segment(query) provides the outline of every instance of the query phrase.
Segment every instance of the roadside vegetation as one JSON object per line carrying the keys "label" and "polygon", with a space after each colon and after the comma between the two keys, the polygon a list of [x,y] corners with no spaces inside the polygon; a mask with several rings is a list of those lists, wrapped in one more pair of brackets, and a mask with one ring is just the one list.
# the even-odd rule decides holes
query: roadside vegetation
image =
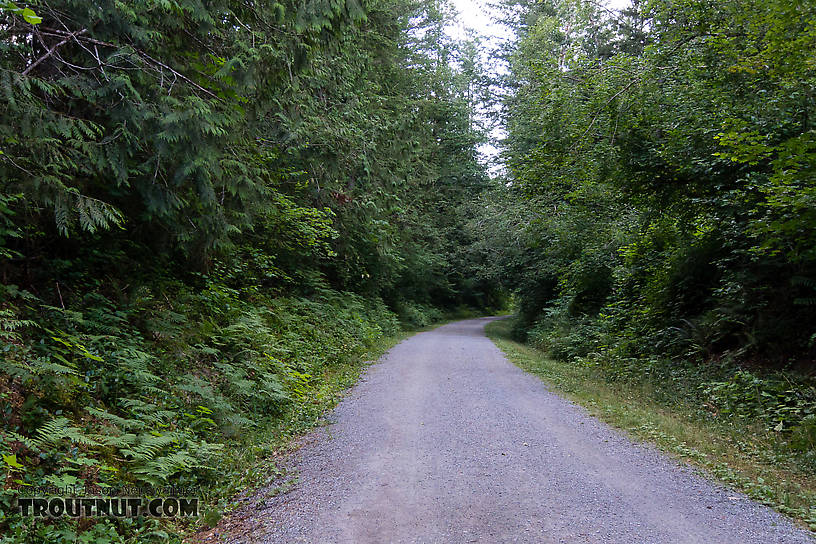
{"label": "roadside vegetation", "polygon": [[530,347],[500,340],[505,348],[609,421],[706,466],[713,473],[811,525],[816,472],[816,254],[813,191],[816,186],[816,69],[811,56],[816,44],[816,5],[784,1],[637,1],[620,13],[590,1],[508,2],[505,16],[517,38],[505,51],[509,67],[504,104],[506,186],[485,198],[485,247],[495,255],[490,272],[517,296],[518,316],[512,323],[512,339]]}

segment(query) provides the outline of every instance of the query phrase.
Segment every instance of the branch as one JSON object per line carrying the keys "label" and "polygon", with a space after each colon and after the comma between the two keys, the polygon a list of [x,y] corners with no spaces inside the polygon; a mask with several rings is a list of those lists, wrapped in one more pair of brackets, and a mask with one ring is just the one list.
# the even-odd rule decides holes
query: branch
{"label": "branch", "polygon": [[85,33],[89,30],[86,28],[73,33],[68,36],[53,46],[42,56],[30,65],[22,72],[22,76],[26,76],[37,66],[52,55],[60,47],[75,37]]}
{"label": "branch", "polygon": [[204,93],[217,100],[221,99],[212,92],[198,84],[189,78],[173,69],[169,66],[155,59],[141,50],[135,49],[136,53],[159,66],[168,70],[176,76],[180,78]]}
{"label": "branch", "polygon": [[[44,27],[37,30],[43,34],[55,36],[66,36],[69,38],[77,36],[81,33],[73,33],[48,27]],[[116,48],[121,47],[113,43],[102,41],[85,35],[82,40],[88,43]]]}
{"label": "branch", "polygon": [[594,125],[596,121],[604,109],[618,97],[630,88],[636,83],[639,82],[639,78],[636,78],[631,81],[623,88],[614,95],[600,108],[595,113],[591,122],[587,128],[581,136],[570,149],[570,151],[576,147],[583,139],[588,133]]}
{"label": "branch", "polygon": [[[185,81],[200,91],[220,101],[220,98],[212,92],[198,84],[189,78],[141,50],[133,48],[133,50],[136,54],[149,62],[168,70],[175,76]],[[58,35],[67,35],[67,37],[55,47],[59,47],[69,40],[78,36],[87,31],[85,30],[75,33],[69,34],[63,31],[48,28],[50,29],[43,29]],[[82,40],[91,44],[117,48],[122,46],[88,37],[83,37]],[[46,56],[50,55],[54,51],[50,51]],[[45,59],[39,59],[36,64]],[[26,70],[27,72],[33,65]]]}

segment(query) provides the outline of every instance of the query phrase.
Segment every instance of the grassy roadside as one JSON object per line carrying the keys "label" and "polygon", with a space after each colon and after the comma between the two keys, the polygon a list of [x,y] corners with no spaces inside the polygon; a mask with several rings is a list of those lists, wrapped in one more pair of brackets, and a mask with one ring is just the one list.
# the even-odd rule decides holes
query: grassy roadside
{"label": "grassy roadside", "polygon": [[404,329],[395,334],[380,338],[357,357],[325,367],[315,381],[317,387],[312,393],[309,402],[293,404],[290,410],[272,424],[245,438],[246,448],[236,448],[228,466],[221,466],[223,485],[210,488],[201,500],[208,507],[203,517],[194,525],[188,526],[179,532],[187,535],[186,541],[197,542],[199,532],[216,526],[221,518],[228,515],[239,506],[241,497],[248,496],[282,476],[287,478],[279,464],[281,459],[299,446],[298,439],[316,427],[324,423],[326,414],[336,406],[352,386],[356,384],[365,370],[393,347],[407,338],[421,332],[432,329],[447,323],[473,316],[461,312],[448,315],[430,325]]}
{"label": "grassy roadside", "polygon": [[544,380],[557,392],[585,407],[592,415],[613,426],[623,430],[635,439],[654,443],[663,450],[693,465],[726,484],[816,530],[816,475],[799,467],[795,461],[781,453],[775,444],[778,439],[775,433],[741,420],[720,421],[702,417],[699,408],[680,404],[670,406],[657,402],[646,384],[609,382],[592,367],[573,363],[555,361],[539,350],[511,340],[512,318],[489,323],[485,331],[514,364]]}
{"label": "grassy roadside", "polygon": [[368,366],[401,341],[420,331],[418,330],[404,330],[394,335],[381,338],[355,360],[341,362],[325,367],[314,382],[318,384],[309,403],[296,403],[281,417],[276,419],[274,423],[245,438],[247,447],[235,449],[228,466],[221,466],[223,486],[210,488],[201,500],[209,508],[195,530],[214,525],[222,515],[230,512],[235,506],[235,498],[263,486],[282,473],[277,464],[280,457],[295,447],[296,439],[323,422],[325,414],[336,406],[349,388],[355,384]]}

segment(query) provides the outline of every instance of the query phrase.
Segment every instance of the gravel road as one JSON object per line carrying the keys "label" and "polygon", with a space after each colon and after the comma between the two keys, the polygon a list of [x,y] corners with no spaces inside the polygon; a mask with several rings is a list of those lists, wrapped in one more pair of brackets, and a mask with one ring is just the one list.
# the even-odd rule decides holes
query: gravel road
{"label": "gravel road", "polygon": [[291,491],[270,498],[254,511],[259,525],[233,541],[279,543],[580,543],[662,543],[753,544],[814,543],[809,534],[773,511],[703,478],[649,446],[639,445],[588,415],[582,408],[550,392],[542,381],[511,364],[482,332],[491,317],[453,323],[406,339],[375,364],[330,417],[332,424],[314,433],[293,461],[300,479]]}

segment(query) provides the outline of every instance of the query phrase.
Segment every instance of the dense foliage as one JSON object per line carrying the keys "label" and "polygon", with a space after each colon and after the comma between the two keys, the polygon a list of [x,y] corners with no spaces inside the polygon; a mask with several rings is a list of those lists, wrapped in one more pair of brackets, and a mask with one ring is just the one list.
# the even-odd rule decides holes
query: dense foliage
{"label": "dense foliage", "polygon": [[484,137],[472,117],[480,68],[471,47],[446,38],[447,8],[433,0],[267,2],[174,0],[142,2],[51,0],[0,4],[0,160],[0,404],[4,486],[0,527],[3,541],[43,542],[165,539],[167,528],[145,519],[33,522],[10,515],[14,495],[32,486],[217,485],[230,449],[251,441],[252,431],[313,404],[325,369],[355,359],[378,338],[408,326],[425,326],[458,306],[484,307],[501,301],[493,283],[471,280],[477,263],[466,249],[473,241],[468,203],[488,182],[475,150]]}
{"label": "dense foliage", "polygon": [[809,378],[816,352],[816,273],[814,193],[816,74],[812,53],[816,44],[816,5],[810,2],[774,0],[751,1],[663,0],[640,1],[618,14],[587,0],[549,0],[535,3],[509,3],[508,15],[519,37],[509,53],[510,71],[505,109],[508,133],[505,155],[509,188],[490,200],[488,246],[500,249],[509,284],[519,292],[520,316],[518,332],[560,357],[601,365],[608,376],[621,379],[650,379],[667,399],[686,398],[715,418],[733,414],[762,419],[771,429],[802,432],[804,450],[812,450],[816,415],[816,394]]}
{"label": "dense foliage", "polygon": [[[609,11],[593,0],[503,0],[504,16],[517,35],[506,51],[509,72],[499,85],[486,76],[477,44],[452,40],[444,31],[450,8],[441,0],[292,0],[0,1],[0,388],[0,446],[5,484],[0,500],[2,542],[164,540],[172,527],[142,519],[31,522],[9,514],[15,492],[33,486],[164,484],[217,486],[229,448],[251,443],[254,432],[316,407],[323,376],[402,326],[426,326],[456,307],[497,308],[512,290],[520,306],[517,333],[560,357],[590,364],[610,379],[650,381],[658,398],[695,404],[706,418],[745,417],[778,433],[807,469],[816,471],[816,389],[811,377],[816,349],[816,115],[816,5],[800,0],[639,0],[622,12]],[[503,172],[491,180],[479,158],[489,89],[504,88]]]}

